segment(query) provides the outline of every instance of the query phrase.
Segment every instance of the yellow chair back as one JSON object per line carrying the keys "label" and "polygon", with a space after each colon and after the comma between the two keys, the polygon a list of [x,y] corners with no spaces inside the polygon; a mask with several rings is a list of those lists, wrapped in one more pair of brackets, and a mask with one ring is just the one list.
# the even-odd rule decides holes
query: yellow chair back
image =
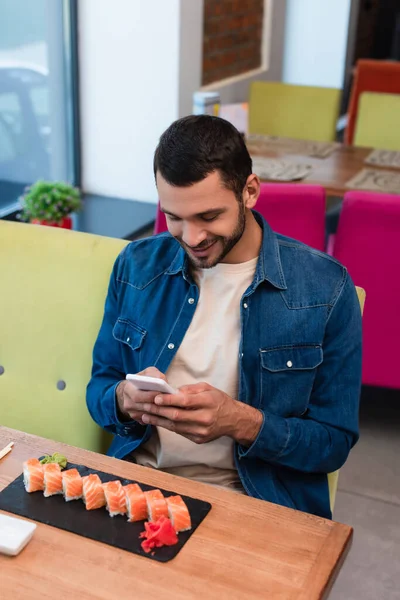
{"label": "yellow chair back", "polygon": [[[339,474],[339,470],[335,471],[335,472],[328,474],[328,480],[330,500],[330,504],[332,513],[333,513],[336,497],[338,482]],[[356,289],[360,305],[361,313],[363,314],[364,307],[366,294],[364,289],[356,286]]]}
{"label": "yellow chair back", "polygon": [[354,145],[389,150],[400,151],[400,94],[387,94],[364,92],[360,96],[354,140]]}
{"label": "yellow chair back", "polygon": [[250,86],[249,109],[249,133],[328,142],[336,139],[336,124],[338,116],[341,91],[337,89],[295,85],[273,82],[255,81]]}
{"label": "yellow chair back", "polygon": [[4,371],[0,378],[0,424],[95,451],[104,451],[106,435],[91,419],[85,402],[86,386],[90,378],[92,359],[92,350],[101,322],[111,269],[118,254],[127,242],[120,240],[36,225],[0,221],[0,254],[2,258],[0,306],[0,364]]}

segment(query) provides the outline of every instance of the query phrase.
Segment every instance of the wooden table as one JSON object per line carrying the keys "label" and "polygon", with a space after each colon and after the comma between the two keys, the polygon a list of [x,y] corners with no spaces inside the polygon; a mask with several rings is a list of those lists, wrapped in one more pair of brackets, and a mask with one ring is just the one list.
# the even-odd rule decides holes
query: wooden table
{"label": "wooden table", "polygon": [[166,563],[158,562],[61,530],[39,523],[31,541],[17,557],[0,556],[0,596],[2,600],[70,598],[74,600],[113,599],[158,599],[185,600],[202,598],[222,600],[226,599],[311,600],[325,598],[350,545],[352,534],[351,527],[227,491],[166,474],[129,463],[6,428],[0,426],[0,449],[14,439],[15,445],[11,453],[0,461],[0,490],[20,474],[23,460],[58,451],[64,453],[70,461],[195,497],[212,502],[212,510],[174,560]]}
{"label": "wooden table", "polygon": [[[365,148],[341,145],[327,158],[316,158],[307,156],[303,154],[296,154],[288,142],[287,148],[283,145],[279,148],[266,151],[264,149],[261,151],[250,143],[247,146],[251,154],[271,158],[288,159],[295,162],[311,165],[312,169],[311,173],[305,178],[297,183],[322,185],[326,190],[327,196],[343,196],[345,192],[350,190],[346,187],[346,183],[360,171],[369,166],[364,164],[365,158],[372,152],[373,148]],[[369,168],[380,169],[375,166]],[[385,166],[385,170],[389,169]]]}

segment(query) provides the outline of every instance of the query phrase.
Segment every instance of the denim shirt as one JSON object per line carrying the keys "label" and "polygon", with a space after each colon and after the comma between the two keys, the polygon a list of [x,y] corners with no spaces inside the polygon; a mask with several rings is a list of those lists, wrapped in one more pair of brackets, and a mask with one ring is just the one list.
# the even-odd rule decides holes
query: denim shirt
{"label": "denim shirt", "polygon": [[[249,448],[235,443],[234,457],[240,479],[246,492],[251,496],[331,519],[327,474],[341,468],[358,438],[358,414],[361,379],[361,312],[355,288],[345,268],[332,258],[299,242],[273,232],[261,215],[253,212],[263,231],[262,244],[253,281],[244,294],[240,303],[239,390],[237,399],[262,411],[263,421],[258,436]],[[136,373],[152,365],[165,373],[180,345],[193,317],[199,298],[199,289],[191,276],[188,259],[180,244],[168,233],[133,242],[127,245],[116,260],[111,276],[102,325],[94,347],[92,375],[87,390],[87,405],[92,418],[103,428],[115,435],[108,453],[118,458],[124,458],[150,437],[152,428],[133,421],[123,422],[118,418],[115,389],[128,373]]]}

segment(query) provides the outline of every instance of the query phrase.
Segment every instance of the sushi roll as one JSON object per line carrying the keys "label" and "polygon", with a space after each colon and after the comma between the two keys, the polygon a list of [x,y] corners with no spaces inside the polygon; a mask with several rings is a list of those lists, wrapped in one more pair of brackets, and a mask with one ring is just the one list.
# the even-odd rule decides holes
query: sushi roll
{"label": "sushi roll", "polygon": [[62,482],[62,477],[61,468],[59,464],[55,463],[49,463],[44,465],[43,464],[44,478],[44,496],[47,497],[63,493]]}
{"label": "sushi roll", "polygon": [[87,510],[93,510],[105,506],[106,502],[101,480],[97,474],[91,474],[82,478],[82,496]]}
{"label": "sushi roll", "polygon": [[147,503],[148,517],[149,521],[156,521],[163,516],[168,518],[168,509],[166,501],[162,493],[159,489],[155,489],[148,491],[144,492],[146,499]]}
{"label": "sushi roll", "polygon": [[169,516],[173,526],[176,532],[187,531],[191,529],[191,518],[187,507],[180,495],[174,495],[166,498]]}
{"label": "sushi roll", "polygon": [[62,472],[62,485],[63,493],[65,501],[77,500],[82,498],[82,478],[77,469],[73,468]]}
{"label": "sushi roll", "polygon": [[44,487],[44,475],[43,466],[37,458],[33,458],[28,460],[23,463],[23,479],[25,488],[27,492],[43,491]]}
{"label": "sushi roll", "polygon": [[148,514],[146,497],[144,493],[138,484],[133,483],[122,487],[125,493],[128,521],[133,522],[147,519]]}
{"label": "sushi roll", "polygon": [[106,507],[111,518],[117,515],[122,515],[126,513],[126,502],[125,493],[122,485],[119,480],[112,481],[102,484],[106,502]]}

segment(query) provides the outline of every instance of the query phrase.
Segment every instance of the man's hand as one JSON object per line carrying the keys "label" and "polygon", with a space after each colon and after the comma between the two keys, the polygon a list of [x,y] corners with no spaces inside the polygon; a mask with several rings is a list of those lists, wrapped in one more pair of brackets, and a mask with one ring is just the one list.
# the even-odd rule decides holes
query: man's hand
{"label": "man's hand", "polygon": [[199,444],[209,442],[223,436],[228,436],[244,446],[250,446],[256,438],[263,422],[262,413],[256,409],[233,399],[225,393],[206,383],[182,386],[177,394],[155,394],[154,402],[134,403],[131,408],[138,413],[142,408],[141,417],[141,423],[163,427],[179,434]]}
{"label": "man's hand", "polygon": [[[154,402],[154,399],[158,392],[152,391],[140,391],[129,380],[120,381],[116,391],[118,407],[120,414],[121,420],[135,420],[143,425],[145,424],[142,420],[143,411],[141,408],[144,403],[149,404]],[[152,377],[157,377],[166,380],[166,376],[154,367],[150,367],[137,374]],[[139,411],[134,407],[139,406]]]}

